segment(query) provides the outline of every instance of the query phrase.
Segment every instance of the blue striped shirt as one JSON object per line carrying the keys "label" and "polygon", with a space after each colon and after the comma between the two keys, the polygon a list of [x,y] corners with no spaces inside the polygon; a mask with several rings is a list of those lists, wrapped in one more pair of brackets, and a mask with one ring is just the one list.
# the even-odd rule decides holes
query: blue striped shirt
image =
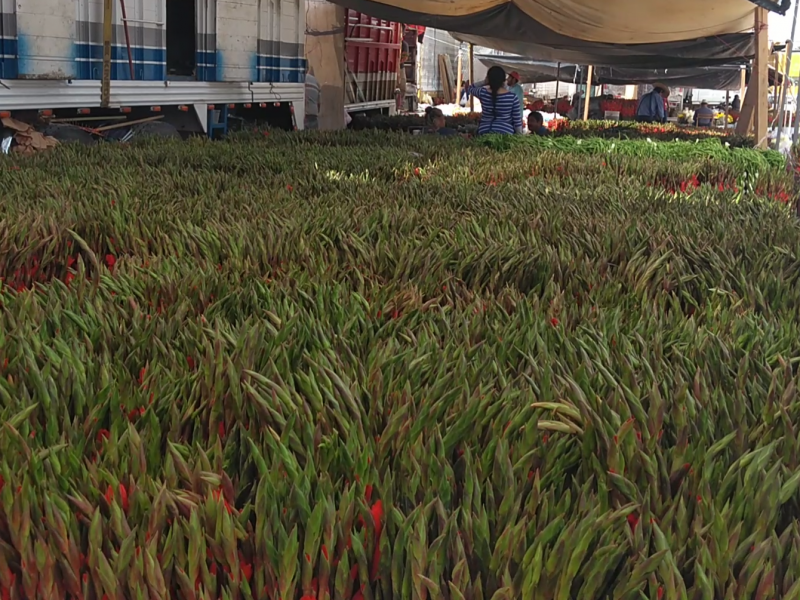
{"label": "blue striped shirt", "polygon": [[481,104],[482,113],[478,130],[478,135],[491,133],[514,134],[522,131],[522,112],[518,97],[513,93],[497,94],[496,103],[493,107],[492,95],[491,91],[482,86],[472,85],[468,89],[469,94],[478,98]]}

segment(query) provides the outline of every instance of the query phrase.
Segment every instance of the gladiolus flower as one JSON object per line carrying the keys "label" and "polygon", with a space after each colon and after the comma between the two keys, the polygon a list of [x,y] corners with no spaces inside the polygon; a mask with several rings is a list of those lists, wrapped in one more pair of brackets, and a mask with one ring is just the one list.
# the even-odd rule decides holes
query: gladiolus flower
{"label": "gladiolus flower", "polygon": [[218,433],[220,438],[224,438],[226,433],[225,428],[224,422],[220,422],[218,426]]}
{"label": "gladiolus flower", "polygon": [[116,263],[116,259],[113,255],[109,254],[108,253],[105,257],[105,261],[107,266],[109,269],[113,269]]}
{"label": "gladiolus flower", "polygon": [[559,321],[557,318],[553,317],[550,321],[552,326],[558,326],[560,322]]}
{"label": "gladiolus flower", "polygon": [[121,499],[122,507],[124,512],[127,513],[129,508],[129,502],[127,490],[121,482],[119,485],[119,491]]}
{"label": "gladiolus flower", "polygon": [[186,358],[188,367],[190,370],[194,370],[195,366],[195,364],[194,360],[191,356],[187,356]]}
{"label": "gladiolus flower", "polygon": [[632,530],[636,530],[635,529],[639,522],[639,517],[632,513],[627,516],[627,520]]}
{"label": "gladiolus flower", "polygon": [[374,549],[372,562],[370,572],[370,580],[374,582],[378,577],[378,573],[380,565],[381,557],[381,551],[379,541],[376,540],[376,544]]}
{"label": "gladiolus flower", "polygon": [[248,581],[252,578],[253,570],[253,566],[249,563],[241,563],[241,573],[243,578]]}
{"label": "gladiolus flower", "polygon": [[111,504],[114,498],[114,491],[112,486],[108,485],[105,495],[105,498],[108,503]]}
{"label": "gladiolus flower", "polygon": [[[326,560],[329,560],[329,556],[327,548],[325,544],[324,543],[321,547],[321,549],[322,553]],[[2,489],[2,485],[0,485],[0,490]],[[1,482],[1,477],[0,480]]]}
{"label": "gladiolus flower", "polygon": [[98,443],[102,443],[103,441],[107,441],[110,437],[110,432],[106,429],[102,429],[100,430],[99,430],[96,436],[96,442]]}

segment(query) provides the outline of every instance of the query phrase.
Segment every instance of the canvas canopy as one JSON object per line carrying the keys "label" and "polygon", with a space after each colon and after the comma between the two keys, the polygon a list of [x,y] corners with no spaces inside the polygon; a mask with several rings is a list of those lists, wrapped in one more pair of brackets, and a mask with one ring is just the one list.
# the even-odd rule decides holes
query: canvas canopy
{"label": "canvas canopy", "polygon": [[381,2],[370,0],[335,0],[341,4],[380,18],[493,38],[510,38],[522,41],[533,39],[540,43],[539,33],[543,31],[576,40],[610,44],[649,44],[694,39],[749,31],[753,29],[755,5],[749,0],[636,0],[388,0]]}
{"label": "canvas canopy", "polygon": [[[691,87],[695,88],[739,91],[741,83],[741,69],[739,65],[726,65],[709,67],[692,67],[672,69],[648,69],[601,67],[593,69],[593,84],[598,85],[606,84],[615,85],[662,83],[670,87]],[[586,70],[577,65],[562,64],[560,70],[557,64],[551,62],[530,60],[523,57],[488,55],[478,55],[475,57],[488,67],[499,65],[507,71],[515,71],[520,74],[522,83],[542,83],[556,80],[557,76],[560,81],[571,83],[583,83],[586,77]],[[779,81],[783,78],[770,68],[770,85],[774,84],[776,76]]]}
{"label": "canvas canopy", "polygon": [[642,44],[630,45],[584,42],[564,43],[563,39],[546,46],[546,40],[537,39],[537,43],[501,38],[489,38],[459,33],[453,33],[457,40],[518,55],[536,58],[543,61],[554,61],[582,65],[609,66],[639,68],[670,68],[717,65],[747,64],[754,55],[754,33],[729,34],[715,37],[655,44]]}
{"label": "canvas canopy", "polygon": [[[717,35],[660,41],[645,35],[643,43],[606,43],[581,39],[555,31],[524,12],[513,2],[494,2],[493,8],[474,13],[444,16],[413,10],[418,1],[392,0],[393,5],[371,0],[332,0],[339,4],[379,18],[447,30],[458,40],[523,56],[534,56],[538,59],[584,64],[659,68],[723,64],[748,61],[754,54],[754,34],[745,32],[722,33]],[[748,19],[743,29],[752,29],[754,5],[746,0],[723,0],[747,8]],[[696,10],[689,11],[693,22],[705,20],[706,11],[713,13],[715,4],[708,6],[703,4],[702,19]],[[604,5],[607,0],[581,0],[581,2]],[[690,35],[703,30],[695,27],[680,35]],[[651,5],[654,0],[636,0],[639,4]],[[461,0],[455,0],[454,6],[460,6]],[[476,3],[481,0],[469,0]]]}

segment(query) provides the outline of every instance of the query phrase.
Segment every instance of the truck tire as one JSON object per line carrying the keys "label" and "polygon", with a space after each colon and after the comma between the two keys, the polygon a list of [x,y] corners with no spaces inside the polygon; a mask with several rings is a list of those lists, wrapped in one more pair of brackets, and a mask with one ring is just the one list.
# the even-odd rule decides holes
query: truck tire
{"label": "truck tire", "polygon": [[182,138],[176,127],[169,123],[161,121],[154,121],[133,125],[131,128],[131,139],[135,139],[149,137],[153,137],[182,140]]}
{"label": "truck tire", "polygon": [[77,126],[69,124],[57,123],[51,123],[42,130],[42,134],[53,137],[60,143],[79,143],[85,145],[93,145],[96,141],[93,135]]}

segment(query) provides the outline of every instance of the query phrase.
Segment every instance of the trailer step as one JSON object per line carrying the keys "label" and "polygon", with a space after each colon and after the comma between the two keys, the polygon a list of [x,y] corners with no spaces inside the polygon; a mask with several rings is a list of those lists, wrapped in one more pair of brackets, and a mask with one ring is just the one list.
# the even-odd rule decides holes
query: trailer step
{"label": "trailer step", "polygon": [[[207,124],[208,137],[212,139],[219,137],[223,137],[227,136],[229,127],[228,125],[229,109],[229,105],[225,104],[218,109],[213,105],[209,105],[208,110],[208,119]],[[215,118],[215,113],[219,116]],[[214,134],[219,131],[219,135]]]}

